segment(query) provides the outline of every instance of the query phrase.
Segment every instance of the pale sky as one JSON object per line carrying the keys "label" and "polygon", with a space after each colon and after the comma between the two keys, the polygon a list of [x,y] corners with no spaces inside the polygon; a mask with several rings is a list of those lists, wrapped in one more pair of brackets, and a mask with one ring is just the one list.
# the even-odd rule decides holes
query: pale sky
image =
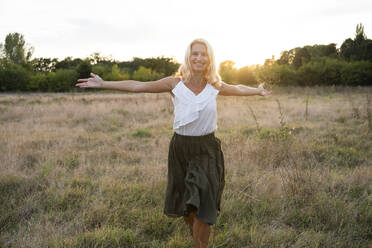
{"label": "pale sky", "polygon": [[175,58],[178,62],[182,62],[186,47],[195,38],[206,38],[214,49],[217,63],[227,60],[235,61],[237,67],[255,64],[263,64],[265,59],[274,55],[277,59],[281,51],[305,45],[336,43],[339,48],[345,39],[354,37],[356,24],[363,23],[368,38],[372,38],[372,0],[315,0],[309,1],[293,0],[258,0],[254,1],[244,0],[221,0],[123,0],[119,1],[109,0],[102,1],[90,0],[0,0],[0,42],[4,43],[5,37],[8,33],[17,32],[23,34],[27,44],[35,48],[33,57],[63,58],[70,56],[77,58],[84,58],[98,51],[104,56],[112,55],[115,60],[130,60],[134,57],[155,57],[162,56]]}

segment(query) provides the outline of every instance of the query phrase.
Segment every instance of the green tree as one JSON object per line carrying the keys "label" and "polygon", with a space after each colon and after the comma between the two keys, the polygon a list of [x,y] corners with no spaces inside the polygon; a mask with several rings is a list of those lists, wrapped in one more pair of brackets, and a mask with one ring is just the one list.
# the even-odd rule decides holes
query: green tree
{"label": "green tree", "polygon": [[292,65],[296,69],[300,68],[303,65],[315,58],[326,57],[337,57],[338,53],[335,43],[331,43],[327,45],[316,45],[300,47],[297,47],[288,51],[282,51],[280,58],[276,62],[277,64],[282,65]]}
{"label": "green tree", "polygon": [[255,73],[256,77],[259,82],[264,82],[268,84],[285,86],[286,85],[294,85],[298,84],[296,71],[292,66],[285,64],[275,64],[271,65],[268,65],[260,66],[256,68]]}
{"label": "green tree", "polygon": [[272,57],[267,59],[265,59],[264,65],[269,66],[274,64],[275,62],[275,57],[273,54]]}
{"label": "green tree", "polygon": [[314,58],[327,57],[337,57],[338,53],[337,51],[336,44],[335,43],[331,43],[327,45],[320,45],[316,44],[311,46],[305,46],[312,60]]}
{"label": "green tree", "polygon": [[254,72],[254,68],[249,67],[248,65],[237,70],[236,77],[236,79],[237,83],[242,84],[248,84],[246,85],[256,84],[257,82]]}
{"label": "green tree", "polygon": [[2,60],[0,63],[0,91],[18,91],[27,90],[27,86],[26,86],[30,79],[31,75],[31,74],[24,66],[17,64],[14,63],[8,60]]}
{"label": "green tree", "polygon": [[165,76],[169,76],[175,73],[178,69],[180,65],[171,58],[159,57],[155,58],[152,58],[146,59],[150,65],[151,66],[147,68],[149,68],[165,75]]}
{"label": "green tree", "polygon": [[17,64],[21,64],[23,65],[27,63],[31,59],[34,49],[34,48],[26,45],[23,34],[18,33],[10,33],[6,36],[4,45],[1,45],[3,52],[2,52],[6,59],[8,59],[14,63]]}
{"label": "green tree", "polygon": [[55,69],[73,69],[77,67],[83,60],[79,58],[76,58],[74,59],[70,56],[62,60],[57,62],[55,66]]}
{"label": "green tree", "polygon": [[320,85],[324,83],[323,77],[325,73],[324,67],[322,63],[312,61],[300,67],[296,72],[300,80],[297,81],[297,84],[301,86],[307,86]]}
{"label": "green tree", "polygon": [[111,64],[115,63],[115,61],[112,57],[111,55],[106,57],[99,54],[101,53],[97,52],[94,52],[96,53],[91,54],[88,59],[89,59],[91,64],[94,65]]}
{"label": "green tree", "polygon": [[47,81],[48,85],[48,91],[58,92],[62,92],[69,91],[73,89],[75,90],[76,89],[74,86],[78,78],[78,74],[76,70],[70,69],[59,69],[55,71],[57,72],[52,72],[48,73]]}
{"label": "green tree", "polygon": [[146,81],[157,80],[163,77],[163,74],[157,72],[152,70],[153,69],[142,67],[144,66],[140,66],[139,69],[134,72],[132,78],[135,80],[142,81]]}
{"label": "green tree", "polygon": [[360,23],[361,24],[357,24],[356,29],[356,31],[354,41],[357,45],[361,45],[366,39],[367,41],[367,37],[364,32],[364,26]]}
{"label": "green tree", "polygon": [[93,73],[101,76],[101,77],[106,79],[107,80],[105,76],[106,75],[110,73],[111,73],[112,67],[113,66],[106,65],[96,64],[92,66],[92,71]]}
{"label": "green tree", "polygon": [[356,28],[355,36],[354,39],[349,38],[344,41],[340,48],[340,53],[342,57],[348,61],[354,61],[365,60],[372,61],[372,40],[368,39],[365,33],[364,32],[364,27],[362,24],[358,24]]}
{"label": "green tree", "polygon": [[1,60],[5,58],[5,51],[4,46],[1,42],[0,45],[0,58]]}
{"label": "green tree", "polygon": [[340,52],[341,56],[347,60],[353,59],[352,58],[354,55],[355,57],[355,49],[354,42],[351,38],[347,38],[342,44],[340,48]]}
{"label": "green tree", "polygon": [[307,48],[305,47],[297,47],[299,48],[295,48],[295,55],[292,64],[293,65],[295,69],[297,69],[302,65],[310,61],[311,56],[310,55]]}
{"label": "green tree", "polygon": [[223,81],[232,83],[236,81],[236,74],[237,70],[235,67],[235,62],[234,62],[230,60],[223,61],[225,62],[220,63],[219,69],[219,73]]}
{"label": "green tree", "polygon": [[56,68],[55,67],[58,61],[58,59],[56,58],[50,59],[52,58],[36,58],[31,61],[31,64],[34,71],[39,72],[50,72],[55,71]]}
{"label": "green tree", "polygon": [[[112,81],[126,80],[130,79],[130,77],[129,73],[121,72],[117,64],[115,64],[111,67],[111,71],[109,72],[103,73],[101,74],[105,80]],[[145,78],[143,81],[147,81]],[[150,74],[149,78],[151,78],[151,76]],[[151,71],[150,73],[151,75]],[[148,79],[150,80],[152,79]]]}
{"label": "green tree", "polygon": [[27,89],[33,91],[42,91],[44,92],[49,90],[49,84],[48,80],[51,74],[52,73],[35,73],[31,78],[27,85]]}
{"label": "green tree", "polygon": [[287,65],[293,64],[292,63],[295,56],[295,49],[290,49],[292,50],[286,51],[281,52],[281,56],[280,57],[277,61],[277,64],[282,65],[286,64]]}
{"label": "green tree", "polygon": [[78,74],[79,78],[89,78],[92,71],[92,67],[89,59],[84,59],[86,60],[81,61],[77,66],[76,70]]}
{"label": "green tree", "polygon": [[148,68],[159,73],[164,75],[165,76],[170,76],[175,73],[178,69],[180,65],[175,61],[171,58],[160,57],[154,58],[148,58],[144,59],[136,57],[131,61],[127,61],[118,63],[119,68],[127,68],[129,69],[129,73],[132,74],[142,66],[143,67]]}
{"label": "green tree", "polygon": [[372,62],[368,61],[355,61],[346,63],[342,69],[341,74],[341,80],[342,84],[347,85],[362,85],[371,86],[372,84]]}

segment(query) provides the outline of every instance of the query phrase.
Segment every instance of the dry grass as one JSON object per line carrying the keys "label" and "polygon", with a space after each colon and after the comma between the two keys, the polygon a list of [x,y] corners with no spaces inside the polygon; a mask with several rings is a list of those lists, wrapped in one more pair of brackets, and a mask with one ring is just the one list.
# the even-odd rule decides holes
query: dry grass
{"label": "dry grass", "polygon": [[[169,95],[100,93],[68,94],[0,94],[0,149],[1,155],[0,196],[0,247],[193,247],[185,226],[180,219],[169,219],[162,214],[167,170],[167,150],[172,131],[172,103]],[[370,88],[315,87],[307,90],[300,88],[284,88],[274,89],[275,94],[269,97],[218,97],[219,130],[216,135],[221,138],[226,162],[226,182],[221,213],[217,224],[216,247],[370,247],[372,240],[372,142],[370,128],[370,109],[367,105],[366,92],[372,93]],[[306,120],[306,99],[309,106]]]}

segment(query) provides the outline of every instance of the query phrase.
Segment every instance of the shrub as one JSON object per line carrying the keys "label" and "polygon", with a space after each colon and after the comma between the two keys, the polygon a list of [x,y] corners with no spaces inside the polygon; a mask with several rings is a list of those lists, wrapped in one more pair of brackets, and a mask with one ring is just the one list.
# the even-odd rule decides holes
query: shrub
{"label": "shrub", "polygon": [[74,88],[76,86],[74,86],[78,78],[78,74],[75,70],[71,69],[58,69],[54,74],[53,72],[48,74],[48,82],[49,86],[48,87],[48,91],[52,91],[61,92],[68,91]]}
{"label": "shrub", "polygon": [[30,80],[31,76],[31,72],[22,66],[11,62],[0,62],[0,91],[18,91],[27,90],[27,85]]}
{"label": "shrub", "polygon": [[356,61],[354,62],[346,63],[341,72],[341,78],[342,84],[347,85],[372,85],[372,62],[362,61]]}
{"label": "shrub", "polygon": [[151,69],[141,66],[140,66],[138,70],[134,71],[132,78],[135,80],[142,81],[148,81],[157,80],[163,77],[163,74],[157,72]]}
{"label": "shrub", "polygon": [[43,91],[47,91],[48,89],[48,74],[44,73],[36,73],[34,74],[33,74],[30,80],[27,85],[27,89],[29,90],[36,91],[36,90]]}
{"label": "shrub", "polygon": [[140,137],[138,138],[150,137],[152,136],[151,132],[147,129],[139,129],[137,130],[133,133],[132,134],[133,137]]}
{"label": "shrub", "polygon": [[[104,76],[101,76],[106,80],[111,81],[115,81],[126,80],[130,79],[130,75],[127,73],[121,72],[118,67],[118,65],[113,65],[110,72],[106,72],[103,74],[99,74]],[[99,66],[98,68],[100,68]]]}

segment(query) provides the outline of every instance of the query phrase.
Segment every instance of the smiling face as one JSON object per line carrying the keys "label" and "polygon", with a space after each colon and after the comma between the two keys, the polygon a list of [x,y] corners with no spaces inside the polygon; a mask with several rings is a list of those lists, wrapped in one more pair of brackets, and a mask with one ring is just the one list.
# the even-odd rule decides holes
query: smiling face
{"label": "smiling face", "polygon": [[184,61],[179,68],[177,76],[181,77],[185,82],[190,81],[195,76],[203,76],[205,80],[213,85],[220,82],[221,78],[217,71],[213,50],[210,44],[205,40],[200,38],[192,41],[187,47],[184,59]]}
{"label": "smiling face", "polygon": [[203,44],[200,43],[196,43],[192,45],[191,50],[190,61],[192,70],[195,72],[205,72],[207,69],[209,65],[209,59],[206,46]]}

